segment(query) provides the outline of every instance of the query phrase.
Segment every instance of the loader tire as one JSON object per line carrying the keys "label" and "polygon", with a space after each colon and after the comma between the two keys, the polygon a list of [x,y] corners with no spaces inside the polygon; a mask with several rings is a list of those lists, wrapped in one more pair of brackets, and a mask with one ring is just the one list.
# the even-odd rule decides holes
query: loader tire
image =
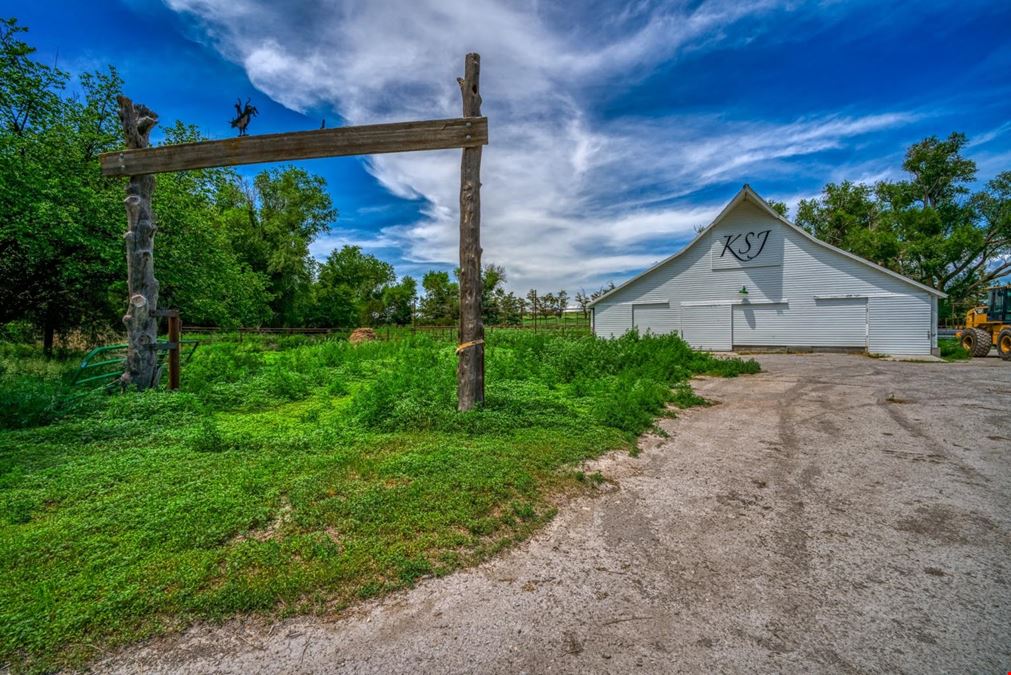
{"label": "loader tire", "polygon": [[1003,360],[1007,361],[1011,361],[1011,329],[1005,328],[998,333],[997,344],[998,353]]}
{"label": "loader tire", "polygon": [[987,331],[976,328],[970,328],[963,331],[961,338],[961,345],[969,352],[972,357],[984,357],[988,355],[991,347],[991,339],[990,335]]}

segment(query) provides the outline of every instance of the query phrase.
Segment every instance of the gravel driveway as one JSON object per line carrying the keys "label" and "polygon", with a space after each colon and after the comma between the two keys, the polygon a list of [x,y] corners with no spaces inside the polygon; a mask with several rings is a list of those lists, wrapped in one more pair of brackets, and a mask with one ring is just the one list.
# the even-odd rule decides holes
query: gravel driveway
{"label": "gravel driveway", "polygon": [[275,673],[554,672],[1008,672],[1011,666],[1011,366],[994,357],[961,364],[894,363],[847,355],[762,356],[763,374],[731,380],[698,380],[696,390],[720,404],[692,410],[662,424],[671,437],[644,439],[640,457],[612,456],[599,462],[602,471],[616,482],[601,494],[569,502],[550,525],[530,542],[478,568],[433,580],[335,618],[300,618],[269,625],[251,619],[199,628],[126,651],[94,666],[100,671]]}

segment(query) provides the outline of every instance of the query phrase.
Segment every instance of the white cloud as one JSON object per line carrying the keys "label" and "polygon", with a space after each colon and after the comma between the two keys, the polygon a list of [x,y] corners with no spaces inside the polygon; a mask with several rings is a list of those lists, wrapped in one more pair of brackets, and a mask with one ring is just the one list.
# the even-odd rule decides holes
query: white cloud
{"label": "white cloud", "polygon": [[310,246],[310,254],[314,257],[321,260],[325,259],[330,252],[348,245],[357,246],[367,251],[379,249],[397,248],[399,242],[382,234],[376,235],[373,232],[343,229],[323,235],[314,240]]}
{"label": "white cloud", "polygon": [[[722,203],[687,204],[683,198],[704,186],[788,170],[784,160],[838,147],[854,137],[908,122],[904,114],[810,117],[782,124],[734,121],[712,116],[654,119],[595,119],[589,101],[592,87],[628,87],[683,51],[709,48],[725,40],[733,23],[777,9],[791,0],[743,3],[726,0],[707,0],[691,6],[678,2],[640,2],[622,10],[574,18],[575,5],[516,0],[415,0],[410,3],[358,0],[304,0],[296,3],[261,0],[164,0],[172,9],[199,17],[211,42],[228,58],[243,66],[256,87],[292,110],[331,106],[352,124],[459,116],[460,98],[456,80],[468,50],[482,53],[483,111],[490,119],[490,143],[483,152],[482,239],[485,261],[505,265],[513,287],[574,288],[636,270],[669,254],[717,213]],[[374,156],[367,161],[368,170],[396,196],[425,199],[421,219],[386,228],[378,238],[366,236],[363,241],[399,247],[405,259],[416,263],[454,263],[457,255],[459,151]],[[647,256],[627,252],[657,240],[669,243]],[[356,239],[337,235],[318,243],[314,250]]]}

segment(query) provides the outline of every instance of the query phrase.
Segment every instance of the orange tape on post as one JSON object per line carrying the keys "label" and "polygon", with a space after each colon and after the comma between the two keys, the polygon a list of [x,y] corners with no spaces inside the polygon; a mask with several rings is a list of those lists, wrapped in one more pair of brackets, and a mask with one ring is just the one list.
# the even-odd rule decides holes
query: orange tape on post
{"label": "orange tape on post", "polygon": [[456,354],[459,355],[464,351],[477,345],[484,344],[484,339],[478,339],[472,341],[466,342],[458,345],[456,349]]}

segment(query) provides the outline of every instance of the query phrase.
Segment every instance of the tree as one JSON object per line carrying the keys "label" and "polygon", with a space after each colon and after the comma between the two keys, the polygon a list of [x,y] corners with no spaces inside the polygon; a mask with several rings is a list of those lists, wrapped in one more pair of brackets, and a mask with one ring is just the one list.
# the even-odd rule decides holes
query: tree
{"label": "tree", "polygon": [[500,301],[505,295],[503,287],[507,279],[504,267],[492,264],[484,265],[481,272],[482,294],[482,320],[485,325],[497,325],[503,321],[503,308]]}
{"label": "tree", "polygon": [[221,207],[223,219],[239,258],[257,272],[266,275],[273,324],[286,326],[299,325],[304,321],[299,309],[312,305],[305,296],[312,293],[313,261],[309,253],[309,245],[317,235],[329,230],[338,215],[327,192],[325,179],[294,167],[288,167],[260,172],[250,184],[232,181],[221,184],[217,200]]}
{"label": "tree", "polygon": [[[28,320],[42,332],[45,351],[51,352],[55,334],[75,329],[121,328],[126,292],[123,235],[125,227],[122,181],[101,176],[97,155],[123,146],[116,98],[123,84],[114,68],[79,76],[80,95],[67,95],[68,74],[32,59],[34,50],[20,38],[26,30],[12,19],[0,21],[0,320]],[[292,325],[313,311],[313,283],[318,263],[308,255],[309,242],[329,228],[337,215],[321,178],[292,167],[262,172],[248,185],[232,170],[209,169],[160,175],[154,197],[158,231],[156,238],[161,306],[179,308],[188,321],[228,326],[269,322]],[[177,123],[166,130],[166,144],[202,140],[196,128]]]}
{"label": "tree", "polygon": [[534,320],[536,326],[536,319],[541,309],[541,300],[536,289],[530,289],[527,294],[526,297],[530,313]]}
{"label": "tree", "polygon": [[799,203],[797,223],[818,237],[950,295],[942,307],[942,315],[961,311],[977,302],[984,288],[1011,270],[1011,172],[1004,172],[989,181],[983,190],[970,195],[969,185],[976,177],[976,164],[961,155],[968,139],[962,134],[954,133],[944,140],[932,136],[911,146],[906,154],[903,168],[909,175],[909,180],[880,182],[873,187],[846,182],[826,185],[821,197]]}
{"label": "tree", "polygon": [[563,289],[558,292],[556,296],[556,306],[555,310],[559,319],[562,319],[567,308],[568,304],[568,293]]}
{"label": "tree", "polygon": [[775,211],[780,215],[785,218],[788,214],[788,207],[786,203],[781,201],[773,200],[767,200],[768,205]]}
{"label": "tree", "polygon": [[540,313],[543,318],[547,318],[556,312],[557,300],[553,293],[546,293],[541,295],[539,299]]}
{"label": "tree", "polygon": [[876,245],[865,238],[851,235],[876,231],[881,222],[880,208],[874,197],[874,192],[871,186],[844,181],[840,184],[826,184],[821,199],[801,200],[798,206],[796,222],[822,241],[841,247],[861,247],[863,257],[877,257]]}
{"label": "tree", "polygon": [[105,325],[117,312],[108,292],[111,284],[123,277],[122,236],[122,191],[117,181],[101,177],[96,155],[120,145],[115,97],[123,83],[114,69],[85,74],[79,79],[84,99],[62,95],[69,78],[64,72],[33,60],[34,49],[18,37],[27,30],[10,19],[0,21],[0,178],[0,321],[26,318],[42,331],[45,353],[51,353],[55,334],[72,328]]}
{"label": "tree", "polygon": [[501,287],[495,290],[495,300],[497,307],[499,323],[509,325],[520,325],[522,321],[524,301],[512,292],[506,292]]}
{"label": "tree", "polygon": [[399,283],[386,286],[382,292],[382,300],[384,308],[384,322],[399,325],[406,325],[411,324],[414,316],[414,308],[417,295],[417,285],[415,279],[410,276],[405,276]]}
{"label": "tree", "polygon": [[[260,325],[271,318],[267,274],[256,272],[239,258],[221,218],[215,198],[221,184],[239,180],[233,171],[223,169],[200,170],[168,173],[159,176],[153,202],[158,221],[157,248],[160,305],[177,309],[188,323],[233,328],[243,325]],[[196,128],[178,122],[165,130],[166,145],[204,140]],[[119,281],[116,286],[125,290],[125,283]]]}
{"label": "tree", "polygon": [[332,251],[325,262],[320,266],[315,289],[316,321],[326,325],[347,328],[385,322],[384,290],[396,280],[393,266],[371,255],[363,254],[359,246],[345,246],[340,249]]}
{"label": "tree", "polygon": [[591,301],[595,300],[609,292],[615,289],[615,285],[613,281],[609,281],[607,285],[603,286],[592,292],[590,297]]}
{"label": "tree", "polygon": [[954,203],[959,196],[966,194],[968,190],[965,184],[974,180],[976,173],[975,162],[962,157],[960,153],[968,141],[964,134],[955,132],[943,141],[934,136],[929,137],[912,146],[906,153],[903,169],[912,174],[914,180],[897,184],[911,191],[923,208],[937,208]]}
{"label": "tree", "polygon": [[63,111],[63,102],[58,94],[65,88],[68,78],[67,73],[34,60],[32,56],[36,50],[18,37],[21,33],[27,33],[28,29],[18,25],[16,18],[0,19],[0,77],[0,122],[5,133],[22,136],[33,130],[43,130],[53,124]]}
{"label": "tree", "polygon": [[424,322],[433,325],[446,325],[451,324],[459,318],[459,288],[456,282],[451,281],[448,273],[440,271],[428,271],[422,279],[422,285],[425,291],[425,295],[421,301],[420,314]]}
{"label": "tree", "polygon": [[972,207],[981,220],[981,225],[985,233],[981,246],[971,251],[964,259],[963,266],[957,269],[957,273],[968,279],[977,279],[974,286],[970,287],[970,291],[981,289],[997,280],[1011,271],[1011,171],[1004,171],[988,182],[983,190],[972,196]]}
{"label": "tree", "polygon": [[591,301],[592,303],[592,298],[586,294],[585,289],[580,289],[576,294],[575,299],[578,306],[579,306],[584,320],[588,319],[588,308]]}

